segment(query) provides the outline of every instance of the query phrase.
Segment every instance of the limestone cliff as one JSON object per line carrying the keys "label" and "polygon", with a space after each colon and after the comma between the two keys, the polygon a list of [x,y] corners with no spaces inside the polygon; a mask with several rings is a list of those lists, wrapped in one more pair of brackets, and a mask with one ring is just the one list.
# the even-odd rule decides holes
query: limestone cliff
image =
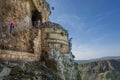
{"label": "limestone cliff", "polygon": [[[4,47],[7,49],[17,50],[20,51],[31,52],[33,53],[34,51],[33,49],[34,43],[33,39],[34,40],[39,34],[40,36],[40,30],[39,30],[33,27],[38,27],[38,23],[39,24],[39,28],[41,24],[49,20],[48,19],[48,18],[50,14],[49,4],[44,0],[0,0],[0,22],[2,25],[2,27],[0,31],[1,33],[0,35],[3,40],[0,41],[1,48]],[[10,23],[12,19],[15,19],[15,23],[14,34],[11,36],[9,33],[9,29]],[[39,42],[38,46],[40,44]]]}
{"label": "limestone cliff", "polygon": [[[69,41],[68,32],[61,25],[49,21],[50,10],[49,5],[45,0],[0,0],[0,62],[0,80],[80,80],[80,75],[79,77],[78,69],[74,61],[74,56],[72,55],[71,48],[71,42]],[[15,25],[13,33],[10,34],[9,30],[10,30],[9,26],[12,19],[16,20],[15,21]]]}
{"label": "limestone cliff", "polygon": [[[1,16],[0,20],[4,21],[6,25],[8,23],[9,25],[8,21],[9,21],[13,18],[17,19],[20,23],[22,20],[23,24],[22,22],[23,25],[21,26],[30,26],[30,24],[32,21],[36,21],[40,19],[40,20],[42,23],[48,21],[48,18],[50,14],[50,10],[49,5],[45,0],[1,0],[0,3],[0,12],[1,10],[0,14],[0,18]],[[19,27],[21,27],[20,25]]]}
{"label": "limestone cliff", "polygon": [[62,54],[62,55],[58,52],[60,51],[52,50],[51,51],[47,53],[42,55],[42,62],[41,60],[33,62],[14,61],[12,61],[0,62],[0,79],[3,80],[80,80],[80,79],[77,67],[75,65],[72,53]]}

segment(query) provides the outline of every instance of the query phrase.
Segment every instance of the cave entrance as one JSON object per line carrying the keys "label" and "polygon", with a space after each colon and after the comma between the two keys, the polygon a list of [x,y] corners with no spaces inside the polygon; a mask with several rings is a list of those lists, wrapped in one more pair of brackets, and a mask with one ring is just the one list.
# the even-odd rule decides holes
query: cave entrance
{"label": "cave entrance", "polygon": [[41,13],[36,10],[32,11],[32,25],[35,27],[39,27],[40,24],[41,26],[42,20]]}

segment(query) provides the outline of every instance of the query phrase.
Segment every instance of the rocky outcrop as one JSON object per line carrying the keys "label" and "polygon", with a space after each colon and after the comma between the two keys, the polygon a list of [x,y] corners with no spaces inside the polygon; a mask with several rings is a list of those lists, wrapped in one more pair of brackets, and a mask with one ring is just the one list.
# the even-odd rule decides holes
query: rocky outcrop
{"label": "rocky outcrop", "polygon": [[[0,24],[1,22],[0,29],[0,48],[2,49],[4,48],[8,50],[15,50],[24,52],[37,53],[39,52],[40,54],[40,47],[38,45],[42,44],[35,41],[40,41],[42,40],[39,38],[37,38],[38,36],[40,37],[41,35],[41,30],[37,28],[33,28],[36,27],[38,27],[38,23],[40,28],[40,25],[49,20],[50,11],[49,4],[44,0],[4,0],[6,1],[2,0],[0,2]],[[15,23],[14,32],[12,35],[10,34],[9,29],[10,23],[12,19],[15,19]],[[37,48],[35,47],[39,48],[39,51],[35,49]]]}
{"label": "rocky outcrop", "polygon": [[74,59],[72,53],[62,54],[62,55],[58,52],[60,51],[52,50],[50,52],[42,54],[42,59],[38,61],[32,62],[16,61],[6,61],[0,62],[0,80],[80,80],[79,74],[78,71],[77,66],[74,61]]}
{"label": "rocky outcrop", "polygon": [[[47,53],[42,54],[42,56],[41,61],[45,62],[45,65],[52,70],[55,74],[56,75],[60,78],[62,79],[60,80],[80,80],[78,76],[79,75],[78,71],[77,66],[74,61],[74,57],[71,52],[65,54],[61,54],[60,52],[53,49],[54,50],[52,50]],[[51,64],[53,65],[50,65]]]}
{"label": "rocky outcrop", "polygon": [[[10,50],[22,52],[28,52],[40,56],[42,50],[43,51],[48,51],[53,48],[59,49],[60,52],[63,53],[69,52],[68,36],[68,35],[67,31],[58,24],[48,21],[48,18],[50,14],[49,4],[44,0],[20,0],[18,1],[14,0],[10,1],[6,0],[7,1],[0,2],[1,4],[0,8],[1,8],[0,12],[0,16],[2,16],[2,18],[0,18],[0,21],[2,21],[0,26],[0,49]],[[16,23],[14,29],[14,31],[11,35],[9,31],[10,21],[13,19],[15,19]],[[49,38],[46,37],[49,35]],[[7,10],[8,9],[10,10]]]}
{"label": "rocky outcrop", "polygon": [[[25,26],[27,27],[31,25],[29,24],[33,22],[31,21],[38,21],[38,19],[43,23],[49,20],[48,19],[48,18],[50,14],[50,10],[49,5],[45,0],[4,0],[6,1],[2,0],[0,2],[0,21],[4,21],[4,25],[5,25],[9,24],[9,20],[10,22],[12,18],[15,18],[17,22],[18,20],[17,26],[21,28],[23,25],[23,27]],[[19,25],[20,24],[22,25]]]}
{"label": "rocky outcrop", "polygon": [[[68,32],[62,27],[58,24],[50,22],[48,18],[50,14],[50,10],[49,5],[45,0],[0,0],[0,62],[0,80],[80,80],[80,76],[79,75],[77,66],[75,62],[74,61],[74,57],[72,54],[69,42],[70,43],[68,36]],[[15,23],[14,32],[10,34],[9,29],[11,19],[15,19]]]}
{"label": "rocky outcrop", "polygon": [[79,68],[80,72],[79,70],[81,76],[81,80],[119,80],[120,78],[119,74],[120,76],[120,67],[119,69],[120,65],[120,59],[114,60],[115,59],[111,60],[102,60],[104,61],[100,60],[102,61],[97,61],[89,63],[79,64]]}

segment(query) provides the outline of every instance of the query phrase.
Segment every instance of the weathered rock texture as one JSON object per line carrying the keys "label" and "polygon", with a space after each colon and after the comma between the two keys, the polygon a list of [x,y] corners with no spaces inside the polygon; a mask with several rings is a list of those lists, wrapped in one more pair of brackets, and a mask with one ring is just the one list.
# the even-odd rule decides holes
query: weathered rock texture
{"label": "weathered rock texture", "polygon": [[[1,24],[0,33],[0,49],[11,50],[16,51],[18,51],[18,53],[22,52],[22,53],[26,52],[31,54],[31,56],[39,56],[40,58],[41,52],[46,52],[53,48],[56,49],[60,49],[58,50],[62,53],[70,52],[68,50],[68,34],[66,30],[62,28],[59,24],[53,23],[49,21],[48,22],[48,18],[50,14],[49,4],[44,0],[10,0],[12,1],[7,0],[5,1],[1,0],[0,4],[0,13],[1,19],[0,17]],[[16,23],[15,25],[14,32],[13,34],[10,34],[9,29],[10,23],[12,19],[15,19]],[[4,56],[6,54],[1,54],[1,56]],[[1,51],[1,53],[3,53],[2,50]],[[6,56],[8,54],[7,52]],[[10,57],[11,59],[13,58],[11,57]],[[14,56],[14,53],[13,54]]]}
{"label": "weathered rock texture", "polygon": [[[0,29],[0,76],[0,80],[80,80],[76,65],[74,62],[74,57],[71,52],[70,49],[70,43],[68,39],[68,32],[58,24],[50,22],[48,18],[50,14],[49,4],[44,0],[0,0],[0,24],[1,22]],[[10,21],[14,18],[16,22],[15,26],[14,31],[11,35],[9,31]]]}
{"label": "weathered rock texture", "polygon": [[19,23],[17,24],[20,28],[25,26],[26,27],[27,27],[31,24],[29,23],[33,23],[30,21],[36,21],[40,20],[42,23],[48,21],[48,18],[50,14],[50,10],[49,5],[45,0],[1,0],[0,3],[0,12],[1,10],[0,17],[1,17],[0,20],[4,21],[7,26],[7,22],[9,25],[9,20],[10,22],[12,18],[18,19],[16,20],[21,22],[23,22],[22,25],[19,26]]}
{"label": "weathered rock texture", "polygon": [[[55,23],[48,22],[44,22],[46,23],[43,23],[43,25],[40,25],[40,28],[34,28],[34,27],[30,29],[30,30],[26,32],[22,32],[22,34],[16,34],[15,32],[15,35],[8,35],[8,38],[6,35],[4,38],[2,34],[1,41],[1,45],[1,49],[0,54],[1,52],[0,58],[4,58],[6,57],[8,59],[16,59],[14,60],[18,59],[18,56],[20,57],[19,60],[20,59],[30,61],[29,60],[25,59],[25,57],[29,57],[31,54],[31,57],[34,59],[30,60],[31,61],[34,61],[35,60],[34,57],[37,58],[39,57],[40,59],[41,53],[46,53],[52,49],[58,50],[59,52],[64,54],[70,52],[69,49],[68,38],[68,34],[66,30],[64,29],[59,25]],[[26,53],[26,51],[28,55],[24,56],[24,58],[19,56],[23,56],[22,54]],[[16,51],[12,53],[13,54],[9,54],[9,52],[12,50],[12,51]],[[5,52],[3,51],[7,50],[7,52]],[[15,54],[18,53],[17,55]],[[9,55],[7,56],[4,55]],[[13,55],[14,57],[11,56]],[[2,54],[3,53],[5,54]],[[38,57],[35,57],[36,56]]]}
{"label": "weathered rock texture", "polygon": [[3,62],[5,61],[0,62],[0,80],[80,80],[80,79],[77,67],[74,61],[74,55],[73,57],[72,53],[60,54],[59,51],[57,51],[53,49],[54,50],[49,51],[48,53],[42,54],[42,59],[38,61],[32,62],[16,61],[7,61]]}
{"label": "weathered rock texture", "polygon": [[[76,64],[74,61],[74,57],[72,53],[71,52],[64,54],[62,54],[58,51],[54,49],[48,52],[49,53],[42,54],[42,58],[41,61],[45,62],[45,65],[52,70],[55,74],[56,75],[61,79],[59,80],[80,80],[80,78],[77,65]],[[60,79],[55,79],[58,80]],[[50,65],[51,64],[53,65]]]}
{"label": "weathered rock texture", "polygon": [[[21,51],[19,50],[25,51],[29,51],[33,52],[34,51],[32,47],[31,49],[31,44],[32,46],[34,45],[34,41],[33,41],[38,35],[40,38],[40,30],[33,28],[31,27],[36,26],[38,25],[35,25],[35,23],[40,22],[39,24],[41,24],[47,21],[48,21],[48,16],[50,15],[49,4],[44,0],[4,0],[6,1],[2,0],[0,2],[0,18],[1,16],[0,20],[2,24],[1,37],[3,39],[4,37],[4,41],[2,40],[1,40],[0,44],[2,49],[2,46],[6,47],[8,50],[8,48],[17,50]],[[15,36],[11,36],[9,33],[9,29],[10,23],[12,19],[15,19],[16,22],[14,30],[14,34],[13,35]]]}

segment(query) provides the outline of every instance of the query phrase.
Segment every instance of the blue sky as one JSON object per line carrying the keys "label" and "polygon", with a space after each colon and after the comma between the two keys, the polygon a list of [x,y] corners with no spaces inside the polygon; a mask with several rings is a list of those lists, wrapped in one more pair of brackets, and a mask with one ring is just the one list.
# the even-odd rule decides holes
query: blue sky
{"label": "blue sky", "polygon": [[107,56],[120,56],[120,0],[47,0],[51,7],[55,7],[54,11],[53,9],[50,18],[51,21],[54,22],[61,24],[64,28],[68,30],[69,34],[69,36],[73,38],[72,43],[72,51],[75,56],[75,59],[77,59],[81,60],[86,59],[97,58]]}

